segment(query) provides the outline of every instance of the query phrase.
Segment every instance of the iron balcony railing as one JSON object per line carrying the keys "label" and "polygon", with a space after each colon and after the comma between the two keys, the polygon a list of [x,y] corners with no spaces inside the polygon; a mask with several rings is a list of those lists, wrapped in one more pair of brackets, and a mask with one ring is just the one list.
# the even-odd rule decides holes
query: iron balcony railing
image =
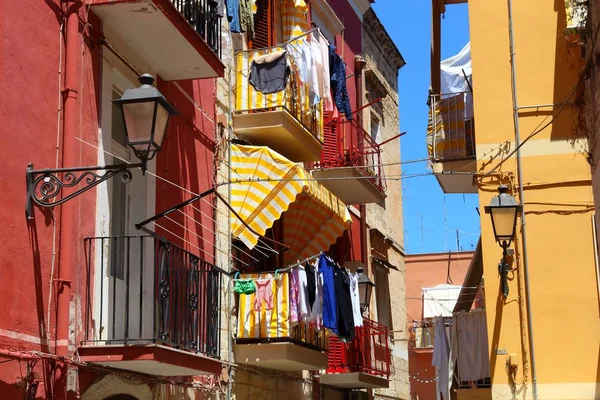
{"label": "iron balcony railing", "polygon": [[354,167],[374,185],[381,193],[385,193],[386,189],[386,183],[382,159],[382,153],[380,145],[370,136],[357,119],[350,120],[336,119],[329,119],[324,121],[325,129],[325,142],[320,162],[314,166],[321,168]]}
{"label": "iron balcony railing", "polygon": [[372,320],[364,318],[363,323],[363,327],[356,327],[356,338],[351,343],[344,343],[334,336],[329,337],[328,367],[326,372],[331,374],[338,373],[344,373],[359,372],[382,377],[389,378],[391,373],[390,331],[387,327]]}
{"label": "iron balcony railing", "polygon": [[431,95],[427,136],[427,143],[429,158],[434,162],[451,161],[475,158],[475,127],[473,113],[472,93],[467,92],[463,93],[443,94]]}
{"label": "iron balcony railing", "polygon": [[[249,80],[251,67],[254,57],[283,51],[283,46],[266,49],[261,49],[237,52],[235,56],[236,74],[235,113],[242,114],[270,111],[286,111],[319,141],[323,142],[323,104],[322,100],[314,102],[307,82],[303,82],[300,76],[300,68],[295,57],[290,54],[289,47],[286,56],[290,72],[284,90],[274,93],[264,94],[253,87]],[[294,46],[292,42],[287,46]]]}
{"label": "iron balcony railing", "polygon": [[87,306],[85,317],[86,324],[84,345],[135,345],[155,343],[195,353],[200,353],[216,358],[220,357],[220,312],[222,271],[199,257],[169,242],[149,236],[90,237],[83,240],[88,273],[86,290]]}
{"label": "iron balcony railing", "polygon": [[221,31],[222,27],[221,22],[221,17],[219,17],[218,4],[217,0],[170,0],[175,7],[183,16],[187,21],[206,42],[216,55],[221,59]]}

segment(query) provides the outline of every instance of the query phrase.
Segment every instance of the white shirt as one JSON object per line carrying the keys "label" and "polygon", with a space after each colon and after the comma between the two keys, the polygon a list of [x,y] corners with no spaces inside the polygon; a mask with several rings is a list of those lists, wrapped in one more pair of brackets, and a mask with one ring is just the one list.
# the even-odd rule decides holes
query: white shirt
{"label": "white shirt", "polygon": [[353,315],[353,319],[355,327],[363,327],[363,318],[360,307],[360,303],[358,285],[358,277],[356,273],[349,273],[350,281],[350,294],[352,306]]}

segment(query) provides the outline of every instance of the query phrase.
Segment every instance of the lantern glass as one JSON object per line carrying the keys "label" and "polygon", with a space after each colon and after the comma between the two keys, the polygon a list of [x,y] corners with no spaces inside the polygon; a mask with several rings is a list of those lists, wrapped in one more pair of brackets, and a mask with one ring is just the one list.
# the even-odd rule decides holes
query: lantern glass
{"label": "lantern glass", "polygon": [[123,104],[123,115],[126,128],[128,144],[136,150],[148,150],[150,146],[154,141],[154,136],[153,127],[156,101],[147,101],[145,102],[140,102]]}
{"label": "lantern glass", "polygon": [[518,207],[514,206],[508,207],[496,207],[490,208],[490,211],[495,237],[497,241],[509,241],[513,239],[515,235],[516,226],[516,222]]}

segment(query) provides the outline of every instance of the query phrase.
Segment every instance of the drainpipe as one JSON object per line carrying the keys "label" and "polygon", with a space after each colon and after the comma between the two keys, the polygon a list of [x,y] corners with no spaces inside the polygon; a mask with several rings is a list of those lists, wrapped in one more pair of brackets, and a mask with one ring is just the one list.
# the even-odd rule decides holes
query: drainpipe
{"label": "drainpipe", "polygon": [[[80,46],[78,10],[81,5],[80,0],[65,0],[66,12],[66,31],[65,40],[66,44],[65,59],[65,84],[63,90],[64,113],[63,118],[63,144],[62,167],[71,167],[76,165],[76,144],[78,104]],[[76,242],[75,231],[76,202],[67,202],[61,206],[59,261],[58,277],[53,280],[56,285],[57,303],[56,355],[69,357],[70,307],[75,261],[73,246]],[[66,377],[67,369],[65,364],[56,370],[55,379],[56,383],[55,390],[58,398],[66,398]]]}
{"label": "drainpipe", "polygon": [[[524,207],[524,191],[522,175],[521,142],[519,123],[519,110],[517,98],[516,65],[514,45],[512,9],[512,0],[508,0],[508,6],[509,36],[511,73],[512,81],[512,91],[513,111],[515,135],[515,145],[517,149],[516,153],[519,194],[520,202]],[[526,217],[524,208],[521,217],[522,247],[524,278],[524,283],[526,295],[527,322],[528,324],[528,339],[530,351],[530,359],[532,378],[532,390],[534,399],[538,400],[537,384],[537,380],[533,334],[533,329],[530,288],[527,247],[526,232]]]}

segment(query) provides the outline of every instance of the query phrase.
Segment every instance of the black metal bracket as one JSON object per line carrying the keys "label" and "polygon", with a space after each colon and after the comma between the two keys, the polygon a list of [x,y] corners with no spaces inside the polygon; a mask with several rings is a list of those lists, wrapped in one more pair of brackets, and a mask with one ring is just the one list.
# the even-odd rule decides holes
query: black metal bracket
{"label": "black metal bracket", "polygon": [[[96,166],[52,169],[36,170],[33,169],[33,164],[29,163],[26,174],[27,191],[26,210],[25,209],[27,219],[33,219],[33,204],[47,208],[56,206],[64,203],[119,174],[120,178],[123,183],[129,183],[132,178],[131,169],[140,168],[145,171],[146,167],[146,163],[108,165],[104,166]],[[72,188],[78,186],[81,182],[84,186],[61,197],[64,188]],[[104,171],[102,174],[97,171]]]}

